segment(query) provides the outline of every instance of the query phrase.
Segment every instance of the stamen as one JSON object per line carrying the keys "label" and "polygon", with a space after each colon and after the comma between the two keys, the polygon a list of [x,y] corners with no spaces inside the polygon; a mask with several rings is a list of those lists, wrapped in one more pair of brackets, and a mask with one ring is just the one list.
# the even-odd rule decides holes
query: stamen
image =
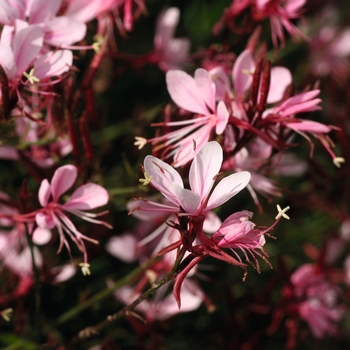
{"label": "stamen", "polygon": [[143,148],[147,143],[147,139],[144,139],[146,138],[136,136],[135,139],[134,145],[138,147],[139,150]]}
{"label": "stamen", "polygon": [[334,159],[333,157],[333,162],[336,167],[340,168],[342,163],[345,163],[345,159],[342,157],[335,157]]}
{"label": "stamen", "polygon": [[139,183],[140,182],[145,186],[151,183],[152,179],[153,179],[153,175],[149,176],[148,175],[145,171],[144,174],[144,179],[139,179]]}
{"label": "stamen", "polygon": [[31,85],[32,84],[33,84],[37,82],[40,82],[40,79],[34,76],[34,69],[32,68],[29,73],[25,72],[22,74],[27,78]]}

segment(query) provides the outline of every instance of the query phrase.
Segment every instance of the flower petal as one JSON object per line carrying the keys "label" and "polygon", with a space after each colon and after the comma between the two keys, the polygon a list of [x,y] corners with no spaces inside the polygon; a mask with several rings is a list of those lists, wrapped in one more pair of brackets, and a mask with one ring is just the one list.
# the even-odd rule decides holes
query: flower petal
{"label": "flower petal", "polygon": [[71,165],[66,165],[57,169],[54,174],[51,181],[51,192],[53,196],[53,202],[57,202],[60,196],[70,188],[72,187],[77,177],[77,169],[75,166]]}
{"label": "flower petal", "polygon": [[170,95],[173,101],[180,107],[184,109],[194,113],[198,113],[203,115],[207,115],[211,114],[206,106],[205,101],[193,78],[185,72],[178,70],[172,70],[167,72],[166,76],[167,88]]}
{"label": "flower petal", "polygon": [[220,170],[223,158],[223,154],[221,146],[215,141],[207,143],[198,153],[195,157],[192,163],[189,173],[189,179],[191,190],[199,195],[201,199],[202,205],[205,201],[214,183],[216,177]]}
{"label": "flower petal", "polygon": [[239,172],[231,175],[221,180],[215,188],[211,195],[209,199],[208,204],[206,209],[210,210],[217,207],[221,205],[237,194],[239,192],[248,185],[251,176],[249,172],[243,171],[244,172]]}
{"label": "flower petal", "polygon": [[62,207],[66,209],[67,208],[82,210],[93,209],[104,205],[108,203],[109,197],[108,192],[101,186],[93,183],[89,183],[81,186],[74,191],[72,195]]}
{"label": "flower petal", "polygon": [[244,50],[237,58],[233,67],[232,76],[234,86],[238,100],[242,100],[243,96],[250,86],[252,82],[252,74],[255,68],[255,63],[253,59],[252,55],[249,50]]}
{"label": "flower petal", "polygon": [[215,113],[216,106],[215,105],[215,101],[216,87],[209,73],[209,72],[202,68],[198,68],[195,72],[194,78],[197,88],[200,92],[203,99],[207,106],[208,107],[210,108],[212,113]]}
{"label": "flower petal", "polygon": [[41,183],[38,193],[38,198],[40,203],[42,207],[44,207],[48,204],[51,193],[51,187],[47,179],[44,179]]}
{"label": "flower petal", "polygon": [[145,158],[144,163],[144,167],[145,171],[149,177],[153,176],[151,183],[152,185],[174,204],[180,205],[180,203],[175,192],[174,187],[175,184],[183,188],[183,182],[181,177],[177,171],[172,167],[166,163],[155,157],[150,155]]}
{"label": "flower petal", "polygon": [[201,198],[198,194],[191,191],[175,184],[174,185],[174,193],[175,193],[180,206],[184,209],[186,213],[192,213],[190,214],[196,213],[196,212],[199,207],[199,203],[200,205]]}

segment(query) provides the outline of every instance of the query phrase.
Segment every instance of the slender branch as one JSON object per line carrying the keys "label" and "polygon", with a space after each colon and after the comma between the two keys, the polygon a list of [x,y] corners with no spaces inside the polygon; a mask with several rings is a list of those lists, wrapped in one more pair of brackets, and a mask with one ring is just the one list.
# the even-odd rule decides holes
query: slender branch
{"label": "slender branch", "polygon": [[103,329],[107,327],[117,320],[129,314],[129,312],[135,308],[139,304],[158,289],[165,284],[172,280],[175,276],[175,274],[183,258],[185,253],[185,249],[183,248],[179,251],[178,256],[172,269],[164,278],[157,282],[152,284],[150,288],[141,295],[133,302],[118,312],[112,315],[107,316],[106,320],[105,320],[94,326],[88,327],[83,330],[79,332],[79,338],[82,339],[88,338],[99,333]]}
{"label": "slender branch", "polygon": [[62,324],[75,317],[80,313],[95,303],[104,299],[111,295],[114,291],[131,282],[132,279],[156,262],[161,257],[156,257],[151,259],[146,263],[136,268],[123,278],[119,280],[111,286],[101,291],[93,296],[82,303],[69,310],[58,317],[57,322],[58,325]]}
{"label": "slender branch", "polygon": [[34,294],[35,304],[34,325],[34,330],[35,328],[34,338],[37,340],[41,339],[40,338],[40,323],[39,325],[40,319],[40,291],[39,276],[38,271],[35,260],[34,246],[31,235],[30,235],[27,224],[26,226],[25,224],[26,236],[26,237],[30,251],[33,271],[34,281]]}

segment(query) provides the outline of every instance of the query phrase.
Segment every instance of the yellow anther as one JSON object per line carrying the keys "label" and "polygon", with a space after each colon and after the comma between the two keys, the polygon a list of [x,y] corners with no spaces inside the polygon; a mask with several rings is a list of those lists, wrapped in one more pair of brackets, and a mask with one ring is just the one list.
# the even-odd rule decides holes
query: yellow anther
{"label": "yellow anther", "polygon": [[13,310],[12,308],[8,308],[8,309],[3,310],[1,313],[2,318],[6,321],[9,322],[11,318]]}
{"label": "yellow anther", "polygon": [[339,168],[340,168],[342,163],[345,163],[345,159],[342,157],[335,157],[333,160],[334,165]]}
{"label": "yellow anther", "polygon": [[81,263],[78,265],[82,268],[81,269],[84,276],[89,275],[91,275],[90,268],[90,264],[86,263]]}
{"label": "yellow anther", "polygon": [[40,82],[40,79],[34,76],[34,69],[32,68],[29,73],[25,72],[22,74],[27,78],[31,85],[32,84],[33,84],[37,82]]}
{"label": "yellow anther", "polygon": [[148,175],[145,171],[144,174],[144,178],[139,179],[139,183],[140,182],[145,186],[149,184],[152,180],[153,179],[153,175],[149,176]]}
{"label": "yellow anther", "polygon": [[135,139],[134,145],[138,147],[138,149],[142,149],[147,143],[147,139],[144,139],[146,138],[136,136]]}

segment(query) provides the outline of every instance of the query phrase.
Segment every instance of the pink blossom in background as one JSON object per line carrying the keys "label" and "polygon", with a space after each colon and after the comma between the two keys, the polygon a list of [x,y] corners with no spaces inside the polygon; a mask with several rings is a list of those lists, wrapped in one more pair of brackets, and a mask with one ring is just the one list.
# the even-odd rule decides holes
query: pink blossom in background
{"label": "pink blossom in background", "polygon": [[317,338],[322,338],[327,335],[336,335],[337,331],[336,321],[339,321],[342,315],[342,308],[337,305],[337,298],[340,291],[338,287],[332,284],[328,281],[326,276],[313,265],[309,264],[305,264],[300,267],[292,274],[290,279],[293,286],[293,294],[297,299],[296,306],[299,314],[309,325],[313,334]]}
{"label": "pink blossom in background", "polygon": [[106,190],[102,187],[98,185],[90,183],[78,187],[64,204],[59,204],[58,201],[62,194],[72,187],[77,177],[77,168],[72,165],[66,165],[57,169],[53,175],[51,185],[47,179],[42,181],[38,195],[39,201],[43,208],[38,211],[35,216],[36,223],[40,229],[53,229],[55,226],[59,232],[60,240],[59,252],[62,248],[64,244],[70,253],[69,245],[65,237],[65,233],[76,243],[78,247],[84,254],[84,263],[87,263],[87,255],[85,245],[83,239],[96,243],[97,241],[86,236],[79,232],[69,218],[64,213],[67,212],[77,216],[84,220],[94,223],[103,225],[110,227],[107,223],[94,219],[98,214],[87,213],[85,210],[94,209],[107,204],[109,196]]}
{"label": "pink blossom in background", "polygon": [[[270,18],[272,36],[272,40],[275,47],[279,47],[279,42],[283,47],[285,40],[284,29],[293,37],[305,38],[305,35],[290,21],[292,20],[301,18],[302,12],[302,8],[305,4],[307,0],[255,0],[255,2],[252,11],[253,18],[258,21],[266,18]],[[240,0],[234,0],[237,2]]]}
{"label": "pink blossom in background", "polygon": [[158,62],[160,68],[165,71],[177,69],[189,61],[189,55],[190,43],[189,39],[183,38],[174,38],[176,28],[179,22],[180,14],[180,9],[172,7],[162,11],[158,17],[156,27],[154,42],[154,52],[150,58],[152,60]]}
{"label": "pink blossom in background", "polygon": [[313,74],[318,77],[333,76],[336,81],[344,82],[344,80],[350,75],[350,63],[349,59],[350,53],[350,47],[349,43],[350,39],[350,28],[339,28],[329,25],[320,29],[316,36],[313,37],[310,42],[310,56],[311,62],[310,66]]}

